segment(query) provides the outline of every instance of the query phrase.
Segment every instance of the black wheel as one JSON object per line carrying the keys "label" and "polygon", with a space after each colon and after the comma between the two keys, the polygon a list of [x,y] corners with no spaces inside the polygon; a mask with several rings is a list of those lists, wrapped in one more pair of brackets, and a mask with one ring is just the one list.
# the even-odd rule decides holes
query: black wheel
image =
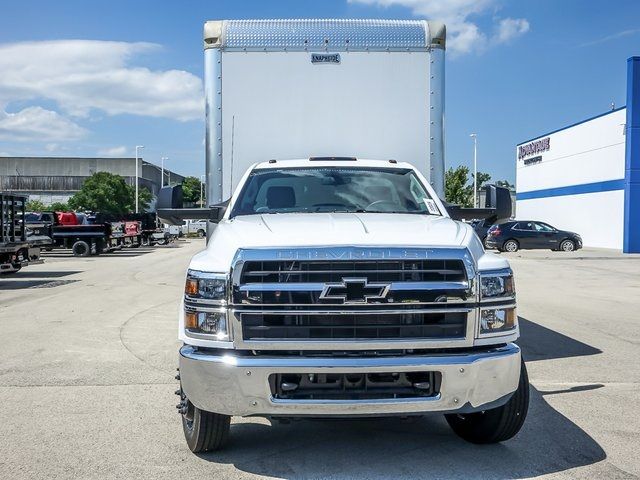
{"label": "black wheel", "polygon": [[477,444],[488,444],[502,442],[510,439],[518,433],[525,421],[529,403],[529,381],[524,361],[522,361],[519,385],[516,391],[505,405],[497,408],[470,414],[449,414],[445,416],[448,423],[455,433],[466,441]]}
{"label": "black wheel", "polygon": [[508,252],[515,252],[519,249],[519,245],[517,241],[512,239],[510,239],[505,242],[502,247],[502,250]]}
{"label": "black wheel", "polygon": [[576,247],[575,243],[572,240],[568,239],[564,239],[560,244],[559,249],[563,251],[568,252],[575,251]]}
{"label": "black wheel", "polygon": [[205,235],[205,231],[201,229],[200,228],[197,232],[198,237],[203,238]]}
{"label": "black wheel", "polygon": [[84,257],[88,256],[91,252],[91,248],[87,242],[79,240],[74,243],[72,247],[73,255],[77,257]]}
{"label": "black wheel", "polygon": [[183,430],[186,442],[190,450],[194,453],[219,450],[227,443],[229,435],[230,423],[231,416],[214,413],[202,410],[196,407],[182,394],[181,406]]}

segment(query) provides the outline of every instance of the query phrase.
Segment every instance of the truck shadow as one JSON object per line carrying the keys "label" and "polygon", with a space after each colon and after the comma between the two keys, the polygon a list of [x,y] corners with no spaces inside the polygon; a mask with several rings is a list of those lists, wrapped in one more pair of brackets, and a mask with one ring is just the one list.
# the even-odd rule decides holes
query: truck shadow
{"label": "truck shadow", "polygon": [[534,361],[593,355],[602,353],[602,351],[596,348],[567,336],[521,317],[518,317],[521,335],[517,343],[522,349],[524,358],[526,362]]}
{"label": "truck shadow", "polygon": [[0,276],[0,291],[17,290],[29,288],[51,288],[62,285],[78,282],[80,280],[70,279],[63,279],[61,278],[80,273],[81,271],[28,271],[22,270],[12,274],[8,274]]}

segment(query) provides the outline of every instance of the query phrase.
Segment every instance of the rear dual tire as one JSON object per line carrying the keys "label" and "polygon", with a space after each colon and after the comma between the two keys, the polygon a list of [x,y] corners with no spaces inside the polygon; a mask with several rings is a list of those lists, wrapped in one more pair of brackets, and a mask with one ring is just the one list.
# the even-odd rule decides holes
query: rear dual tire
{"label": "rear dual tire", "polygon": [[86,257],[90,255],[91,251],[91,247],[87,242],[83,241],[77,241],[73,244],[72,249],[73,255],[77,257]]}
{"label": "rear dual tire", "polygon": [[451,414],[445,415],[446,420],[455,433],[466,441],[477,444],[489,444],[502,442],[510,439],[518,433],[523,425],[527,414],[529,402],[529,382],[525,365],[522,360],[519,384],[517,389],[506,404],[500,407],[471,414]]}

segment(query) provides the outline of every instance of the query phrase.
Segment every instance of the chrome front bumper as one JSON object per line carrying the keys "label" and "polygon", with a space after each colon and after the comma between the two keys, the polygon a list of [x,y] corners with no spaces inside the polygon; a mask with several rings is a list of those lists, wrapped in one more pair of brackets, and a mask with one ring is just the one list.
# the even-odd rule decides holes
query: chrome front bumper
{"label": "chrome front bumper", "polygon": [[[236,416],[368,416],[411,415],[432,412],[470,412],[499,406],[505,403],[518,386],[521,360],[520,349],[514,343],[501,347],[472,352],[439,354],[423,356],[325,358],[285,356],[236,356],[232,350],[227,353],[222,351],[209,352],[186,345],[180,349],[180,374],[182,389],[193,404],[203,410]],[[272,398],[268,379],[271,374],[284,373],[350,373],[405,372],[411,371],[434,371],[442,374],[440,393],[433,397],[374,400],[284,400]]]}

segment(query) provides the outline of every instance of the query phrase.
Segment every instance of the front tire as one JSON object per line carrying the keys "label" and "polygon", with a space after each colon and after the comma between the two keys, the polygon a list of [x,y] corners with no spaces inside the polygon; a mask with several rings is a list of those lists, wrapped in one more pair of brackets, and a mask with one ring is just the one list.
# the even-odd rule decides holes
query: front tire
{"label": "front tire", "polygon": [[576,248],[575,244],[572,240],[566,239],[567,240],[563,240],[560,244],[559,249],[566,252],[570,252],[575,250]]}
{"label": "front tire", "polygon": [[194,406],[184,395],[182,401],[185,406],[182,415],[182,421],[184,434],[186,442],[190,450],[194,453],[219,450],[227,443],[229,435],[230,423],[231,416],[214,413],[202,410]]}
{"label": "front tire", "polygon": [[448,423],[455,433],[466,441],[477,444],[489,444],[502,442],[510,439],[518,433],[525,421],[529,403],[529,381],[524,361],[522,361],[519,385],[516,391],[505,405],[497,408],[470,414],[449,414],[445,416]]}

